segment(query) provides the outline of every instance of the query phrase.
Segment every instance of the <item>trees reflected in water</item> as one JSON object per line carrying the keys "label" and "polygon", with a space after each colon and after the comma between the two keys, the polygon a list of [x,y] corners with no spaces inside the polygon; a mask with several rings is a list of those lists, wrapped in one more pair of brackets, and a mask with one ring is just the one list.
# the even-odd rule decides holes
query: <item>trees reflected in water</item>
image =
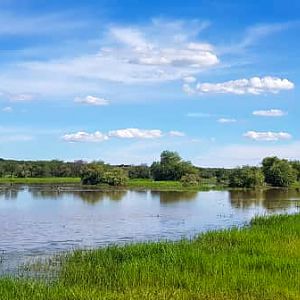
{"label": "trees reflected in water", "polygon": [[268,210],[283,209],[293,207],[300,205],[300,189],[294,189],[290,190],[288,189],[270,189],[266,190],[249,190],[241,191],[235,190],[229,191],[229,197],[231,205],[237,208],[242,208],[246,209],[252,206],[260,206]]}
{"label": "trees reflected in water", "polygon": [[[110,191],[88,190],[78,190],[70,188],[63,190],[53,187],[27,187],[14,185],[16,186],[4,186],[0,188],[0,200],[16,200],[21,192],[28,191],[33,199],[38,200],[57,200],[68,199],[79,200],[89,204],[93,205],[105,200],[110,201],[120,201],[125,198],[131,199],[146,199],[160,202],[162,204],[171,204],[175,203],[200,200],[206,198],[205,192],[181,192],[169,191],[165,192],[151,191],[134,191],[118,190]],[[268,189],[266,190],[234,190],[228,191],[228,198],[231,206],[238,209],[247,209],[257,206],[270,210],[285,209],[295,207],[300,207],[300,189]],[[213,201],[214,197],[211,196],[206,200]],[[227,201],[226,193],[225,191],[224,201]]]}
{"label": "trees reflected in water", "polygon": [[18,193],[24,189],[22,187],[14,186],[16,187],[5,186],[0,189],[0,199],[2,198],[6,200],[14,200],[18,198]]}
{"label": "trees reflected in water", "polygon": [[119,201],[127,194],[127,191],[106,191],[84,190],[62,191],[58,190],[48,190],[28,189],[34,199],[49,199],[58,200],[67,197],[71,197],[74,199],[79,199],[84,202],[91,204],[95,204],[99,202],[104,200]]}
{"label": "trees reflected in water", "polygon": [[151,196],[159,199],[160,201],[160,203],[170,203],[183,202],[195,200],[199,194],[198,192],[172,192],[174,191],[162,192],[152,191],[151,194]]}

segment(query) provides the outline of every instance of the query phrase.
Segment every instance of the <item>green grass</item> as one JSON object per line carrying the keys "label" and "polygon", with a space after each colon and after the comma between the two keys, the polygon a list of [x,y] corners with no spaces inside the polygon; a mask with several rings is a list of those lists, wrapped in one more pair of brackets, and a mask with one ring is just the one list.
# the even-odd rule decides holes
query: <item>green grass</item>
{"label": "green grass", "polygon": [[300,214],[291,216],[275,216],[268,218],[257,218],[253,220],[250,227],[205,233],[193,241],[148,243],[86,251],[77,251],[66,256],[60,270],[57,281],[51,283],[22,279],[0,279],[0,299],[33,299],[153,299],[260,299],[300,299]]}
{"label": "green grass", "polygon": [[[118,187],[114,187],[106,185],[90,186],[90,188],[98,189],[103,190],[109,190],[122,189],[126,188],[139,190],[144,189],[149,189],[157,191],[200,191],[207,190],[218,187],[212,182],[206,182],[197,186],[183,186],[181,182],[177,181],[155,181],[147,179],[136,179],[134,180],[129,180],[126,186]],[[57,177],[35,178],[20,178],[0,177],[0,184],[80,184],[80,178],[64,177]]]}
{"label": "green grass", "polygon": [[159,191],[200,191],[207,190],[215,188],[220,188],[222,187],[217,187],[214,182],[206,182],[202,183],[197,186],[184,186],[181,182],[177,181],[155,181],[147,179],[135,179],[133,180],[129,180],[128,184],[127,182],[127,187],[133,189],[149,189]]}
{"label": "green grass", "polygon": [[1,178],[0,176],[0,184],[66,184],[70,183],[74,184],[76,183],[80,183],[80,178],[66,177],[54,177],[34,178],[15,178],[5,177]]}

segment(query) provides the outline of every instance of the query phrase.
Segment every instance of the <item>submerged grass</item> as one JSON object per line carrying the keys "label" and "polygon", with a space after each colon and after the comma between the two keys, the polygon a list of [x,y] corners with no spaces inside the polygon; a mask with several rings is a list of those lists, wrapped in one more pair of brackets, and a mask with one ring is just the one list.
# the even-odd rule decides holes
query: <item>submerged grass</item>
{"label": "submerged grass", "polygon": [[23,279],[0,279],[0,299],[4,300],[9,299],[300,299],[300,214],[289,216],[274,216],[267,218],[257,218],[252,221],[250,227],[205,233],[192,241],[145,243],[120,247],[115,246],[97,250],[85,251],[76,251],[65,258],[56,281],[51,283]]}

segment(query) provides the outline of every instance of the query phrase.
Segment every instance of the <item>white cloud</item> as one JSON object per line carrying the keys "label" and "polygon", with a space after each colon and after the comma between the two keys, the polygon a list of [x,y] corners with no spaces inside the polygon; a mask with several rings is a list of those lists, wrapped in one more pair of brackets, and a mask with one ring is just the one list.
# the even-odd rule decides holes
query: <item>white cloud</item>
{"label": "white cloud", "polygon": [[81,97],[79,97],[75,98],[75,102],[83,104],[91,105],[96,106],[104,106],[109,105],[110,101],[106,99],[92,96],[87,96],[83,98]]}
{"label": "white cloud", "polygon": [[253,111],[253,113],[252,114],[256,116],[267,117],[281,117],[287,115],[287,113],[281,110],[277,109],[272,109],[268,110],[263,110]]}
{"label": "white cloud", "polygon": [[104,134],[98,131],[97,131],[93,133],[89,133],[82,131],[80,131],[76,133],[67,134],[62,137],[63,139],[64,140],[68,142],[100,142],[104,141],[108,139],[107,135]]}
{"label": "white cloud", "polygon": [[283,79],[276,77],[267,76],[265,77],[253,77],[249,79],[243,79],[233,80],[221,83],[197,83],[195,90],[200,93],[205,93],[228,94],[234,94],[239,95],[250,94],[257,95],[265,93],[277,93],[283,90],[290,90],[294,88],[294,83],[287,79]]}
{"label": "white cloud", "polygon": [[227,123],[233,123],[237,122],[237,120],[232,118],[221,118],[217,120],[219,123],[224,123],[222,124]]}
{"label": "white cloud", "polygon": [[89,82],[99,82],[99,80],[121,83],[153,83],[180,80],[185,77],[190,77],[218,64],[219,60],[213,46],[209,44],[199,42],[199,37],[197,36],[202,29],[200,25],[195,26],[191,29],[195,22],[166,22],[153,20],[150,24],[138,27],[110,27],[105,34],[98,51],[91,54],[85,54],[71,58],[61,59],[51,59],[47,61],[27,61],[17,65],[19,69],[15,76],[19,76],[21,70],[23,74],[22,78],[28,78],[28,74],[36,78],[43,78],[47,80],[47,84],[40,84],[35,86],[36,89],[50,89],[48,81],[52,80],[56,82],[62,79],[59,86],[63,83],[69,84],[66,80],[73,82],[86,80]]}
{"label": "white cloud", "polygon": [[5,107],[1,110],[4,112],[12,112],[13,111],[12,107],[8,106],[6,107]]}
{"label": "white cloud", "polygon": [[253,131],[249,131],[243,135],[243,136],[256,141],[271,141],[288,140],[292,138],[291,134],[284,132],[261,132]]}
{"label": "white cloud", "polygon": [[108,135],[109,137],[113,137],[127,139],[139,138],[140,139],[147,139],[160,138],[164,135],[163,134],[161,130],[147,130],[135,128],[128,128],[126,129],[122,129],[111,131],[109,131]]}
{"label": "white cloud", "polygon": [[184,137],[185,135],[185,133],[180,131],[170,131],[169,134],[171,137]]}
{"label": "white cloud", "polygon": [[168,136],[173,137],[184,137],[185,133],[178,131],[169,131],[168,133],[164,133],[160,130],[156,129],[149,130],[145,129],[133,128],[124,128],[126,129],[113,130],[106,133],[101,133],[99,130],[94,133],[90,133],[83,131],[63,135],[62,140],[69,142],[100,142],[105,141],[112,138],[127,139],[156,139]]}

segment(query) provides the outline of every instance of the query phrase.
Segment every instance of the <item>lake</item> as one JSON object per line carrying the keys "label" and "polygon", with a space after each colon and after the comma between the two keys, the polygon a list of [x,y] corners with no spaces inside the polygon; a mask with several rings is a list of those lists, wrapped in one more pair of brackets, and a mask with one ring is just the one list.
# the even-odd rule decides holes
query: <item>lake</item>
{"label": "lake", "polygon": [[5,274],[15,271],[18,265],[29,262],[33,259],[47,257],[56,253],[79,248],[88,248],[101,247],[113,244],[121,244],[142,241],[175,240],[183,238],[192,238],[197,234],[205,231],[245,225],[256,215],[265,215],[277,213],[291,213],[300,212],[300,191],[273,189],[262,191],[225,191],[189,192],[119,191],[103,192],[99,191],[79,190],[72,186],[67,186],[62,189],[58,189],[54,186],[20,186],[6,187],[2,186],[0,190],[0,273]]}

